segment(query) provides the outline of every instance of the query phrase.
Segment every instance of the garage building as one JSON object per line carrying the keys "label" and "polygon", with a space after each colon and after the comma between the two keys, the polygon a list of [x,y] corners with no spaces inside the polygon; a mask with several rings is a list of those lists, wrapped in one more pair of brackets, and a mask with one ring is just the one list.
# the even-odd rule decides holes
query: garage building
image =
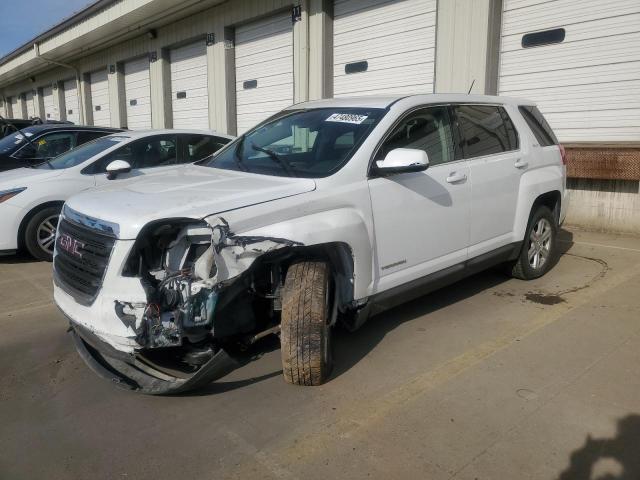
{"label": "garage building", "polygon": [[306,100],[353,95],[468,92],[506,95],[534,99],[568,150],[570,181],[576,201],[572,213],[577,222],[596,219],[598,226],[640,231],[640,152],[640,0],[614,0],[605,9],[599,0],[276,0],[188,0],[178,3],[161,0],[99,0],[0,59],[0,113],[18,118],[29,116],[132,129],[152,128],[199,128],[239,135],[286,106]]}

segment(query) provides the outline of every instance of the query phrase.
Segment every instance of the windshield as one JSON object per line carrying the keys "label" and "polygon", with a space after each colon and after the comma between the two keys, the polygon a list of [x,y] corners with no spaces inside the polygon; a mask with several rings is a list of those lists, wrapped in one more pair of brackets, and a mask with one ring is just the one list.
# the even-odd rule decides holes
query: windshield
{"label": "windshield", "polygon": [[19,132],[13,131],[6,136],[0,140],[0,154],[10,154],[14,151],[20,146],[26,143],[25,135],[32,137],[33,133],[29,132]]}
{"label": "windshield", "polygon": [[79,147],[62,154],[51,160],[37,166],[34,168],[47,169],[64,169],[73,167],[79,165],[94,156],[106,150],[123,141],[128,139],[128,137],[116,136],[106,136],[90,142],[86,143]]}
{"label": "windshield", "polygon": [[285,111],[239,138],[211,158],[203,161],[200,165],[229,170],[236,170],[276,176],[291,176],[311,178],[319,178],[329,176],[345,165],[360,145],[385,113],[384,109],[358,108],[324,108],[308,110]]}

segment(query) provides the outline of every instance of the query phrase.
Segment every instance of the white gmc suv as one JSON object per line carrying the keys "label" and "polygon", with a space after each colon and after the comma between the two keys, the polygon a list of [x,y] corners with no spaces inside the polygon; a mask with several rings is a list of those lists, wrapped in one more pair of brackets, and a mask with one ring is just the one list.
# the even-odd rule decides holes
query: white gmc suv
{"label": "white gmc suv", "polygon": [[174,393],[200,386],[224,375],[252,357],[252,345],[270,333],[280,335],[284,378],[295,385],[318,385],[327,379],[331,368],[331,328],[338,323],[354,331],[371,315],[491,266],[505,263],[516,278],[535,279],[549,270],[556,254],[556,234],[566,212],[564,151],[533,102],[499,97],[437,94],[399,97],[370,97],[316,101],[294,105],[272,117],[198,164],[177,167],[74,196],[66,202],[59,222],[54,259],[55,302],[69,320],[77,351],[95,372],[125,388],[153,394]]}

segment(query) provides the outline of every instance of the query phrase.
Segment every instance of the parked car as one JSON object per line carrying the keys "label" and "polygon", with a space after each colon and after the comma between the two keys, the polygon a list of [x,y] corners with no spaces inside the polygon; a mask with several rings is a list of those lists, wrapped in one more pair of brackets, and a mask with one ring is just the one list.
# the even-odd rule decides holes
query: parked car
{"label": "parked car", "polygon": [[[157,168],[192,162],[203,159],[219,149],[233,138],[225,135],[194,130],[158,130],[154,131],[124,132],[101,137],[34,167],[17,169],[0,173],[0,251],[13,252],[21,246],[37,259],[52,260],[58,217],[64,201],[73,194],[94,188],[114,180],[117,184],[128,178],[141,178]],[[78,131],[78,136],[100,132]]]}
{"label": "parked car", "polygon": [[31,125],[0,139],[0,172],[8,170],[40,164],[89,141],[103,136],[122,131],[122,129],[86,126],[77,126],[72,124],[56,123],[46,123],[37,125]]}
{"label": "parked car", "polygon": [[16,132],[22,129],[34,125],[49,124],[60,124],[73,125],[73,122],[56,120],[43,120],[38,117],[33,117],[29,119],[6,119],[0,115],[0,139],[8,135]]}
{"label": "parked car", "polygon": [[192,166],[147,175],[141,180],[124,182],[69,198],[61,215],[54,258],[54,300],[70,321],[72,335],[81,357],[96,373],[125,388],[153,394],[183,391],[217,379],[248,359],[245,353],[263,336],[279,332],[284,379],[296,385],[320,385],[331,371],[331,329],[337,322],[354,331],[371,315],[493,265],[507,263],[516,278],[533,279],[549,271],[557,254],[556,233],[566,213],[564,153],[535,104],[523,100],[484,96],[450,95],[418,95],[405,97],[371,97],[317,101],[294,105],[249,131],[208,160]]}

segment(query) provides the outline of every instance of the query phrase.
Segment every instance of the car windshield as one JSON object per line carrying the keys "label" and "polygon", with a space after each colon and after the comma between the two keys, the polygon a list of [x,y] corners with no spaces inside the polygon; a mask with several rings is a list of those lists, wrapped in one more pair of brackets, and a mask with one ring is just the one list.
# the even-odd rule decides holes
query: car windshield
{"label": "car windshield", "polygon": [[201,166],[278,176],[292,176],[310,178],[319,178],[329,176],[345,165],[374,127],[385,114],[385,109],[359,108],[323,108],[319,109],[284,111],[250,131],[210,158],[200,162]]}
{"label": "car windshield", "polygon": [[26,143],[25,135],[32,137],[33,133],[27,131],[25,132],[21,132],[13,131],[8,135],[0,140],[0,154],[9,154],[16,150],[20,146]]}
{"label": "car windshield", "polygon": [[79,165],[94,156],[102,152],[127,139],[129,137],[115,136],[106,136],[90,142],[60,155],[53,159],[38,165],[33,168],[48,169],[64,169],[73,167]]}

